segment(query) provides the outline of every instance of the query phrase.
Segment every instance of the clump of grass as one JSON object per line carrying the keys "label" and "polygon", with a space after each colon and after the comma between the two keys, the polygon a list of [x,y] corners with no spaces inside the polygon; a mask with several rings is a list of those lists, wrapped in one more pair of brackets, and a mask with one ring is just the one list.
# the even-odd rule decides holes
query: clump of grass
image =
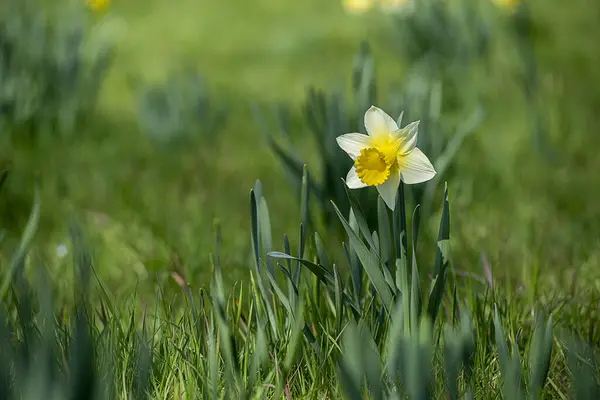
{"label": "clump of grass", "polygon": [[8,0],[0,5],[0,127],[2,131],[0,138],[5,145],[15,142],[25,142],[31,145],[43,140],[56,140],[58,135],[71,136],[80,130],[82,122],[94,113],[99,93],[111,65],[114,47],[102,34],[100,27],[92,30],[89,22],[81,12],[74,14],[72,9],[63,5],[59,5],[60,17],[54,18],[48,14],[47,6],[36,0],[30,1]]}
{"label": "clump of grass", "polygon": [[[417,263],[420,226],[419,206],[413,212],[409,228],[402,188],[396,209],[391,215],[378,198],[378,229],[367,224],[357,200],[348,192],[351,211],[347,216],[332,204],[348,239],[341,246],[345,257],[337,260],[335,248],[307,227],[310,204],[310,178],[304,167],[301,195],[302,219],[299,238],[294,246],[285,235],[281,247],[275,245],[271,233],[271,215],[259,182],[250,193],[251,235],[254,258],[248,281],[228,289],[224,287],[220,228],[215,224],[215,249],[211,259],[214,274],[209,288],[194,288],[179,277],[181,307],[161,292],[151,305],[138,309],[132,299],[115,299],[105,290],[77,225],[71,227],[77,282],[70,303],[57,307],[41,261],[28,252],[37,223],[40,204],[37,200],[20,245],[1,282],[0,345],[0,397],[4,399],[159,398],[314,398],[385,399],[445,397],[464,398],[566,398],[596,399],[598,395],[598,333],[592,330],[597,320],[579,320],[580,328],[589,325],[589,336],[583,341],[561,331],[561,321],[578,316],[575,305],[533,304],[496,279],[480,284],[460,278],[453,269],[450,242],[450,195],[446,186],[431,277],[424,279],[426,268]],[[88,296],[93,279],[103,294],[97,300]],[[36,268],[34,283],[26,279],[26,268]]]}
{"label": "clump of grass", "polygon": [[205,80],[198,74],[194,72],[173,74],[164,84],[144,84],[140,91],[138,110],[138,120],[143,131],[153,140],[159,144],[164,145],[172,144],[176,142],[185,143],[196,137],[202,137],[206,139],[213,139],[216,132],[225,123],[227,115],[225,107],[221,104],[215,104],[214,100],[210,98]]}

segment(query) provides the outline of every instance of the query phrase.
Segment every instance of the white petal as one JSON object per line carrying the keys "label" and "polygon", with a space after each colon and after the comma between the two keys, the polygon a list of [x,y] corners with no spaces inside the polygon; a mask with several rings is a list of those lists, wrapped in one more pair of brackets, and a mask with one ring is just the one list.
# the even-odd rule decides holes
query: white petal
{"label": "white petal", "polygon": [[396,196],[400,182],[400,174],[397,168],[391,171],[390,176],[387,181],[382,184],[377,186],[377,189],[382,198],[387,206],[392,210],[395,208]]}
{"label": "white petal", "polygon": [[392,117],[391,117],[383,111],[375,106],[371,106],[366,112],[364,118],[365,127],[367,131],[370,136],[374,136],[380,134],[389,134],[394,132],[398,130],[398,126]]}
{"label": "white petal", "polygon": [[349,189],[357,189],[366,187],[367,185],[363,183],[357,175],[355,167],[353,166],[348,173],[346,179],[346,183]]}
{"label": "white petal", "polygon": [[415,184],[424,182],[430,180],[436,175],[436,171],[427,156],[418,148],[415,148],[401,160],[401,173],[403,181],[408,184]]}
{"label": "white petal", "polygon": [[419,121],[414,121],[409,124],[405,127],[396,132],[395,135],[401,142],[400,153],[402,154],[406,154],[413,150],[416,147],[418,131]]}
{"label": "white petal", "polygon": [[338,144],[342,150],[343,150],[354,160],[359,156],[361,150],[370,146],[370,142],[371,140],[369,136],[358,133],[348,133],[340,136],[336,138]]}

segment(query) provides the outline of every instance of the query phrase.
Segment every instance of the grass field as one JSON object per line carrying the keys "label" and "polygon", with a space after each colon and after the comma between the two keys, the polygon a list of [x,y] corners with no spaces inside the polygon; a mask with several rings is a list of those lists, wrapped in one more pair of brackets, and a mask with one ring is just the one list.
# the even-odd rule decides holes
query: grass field
{"label": "grass field", "polygon": [[[156,335],[154,379],[150,385],[154,398],[175,398],[177,392],[209,396],[207,371],[216,365],[203,356],[218,350],[194,337],[188,306],[170,309],[170,295],[181,292],[171,274],[176,268],[195,294],[212,282],[214,263],[214,220],[219,219],[222,232],[220,263],[227,294],[236,280],[261,293],[249,276],[254,267],[251,233],[250,189],[259,178],[269,205],[275,250],[283,251],[280,238],[287,232],[296,244],[301,216],[299,198],[282,167],[269,148],[251,110],[251,105],[287,101],[292,107],[293,144],[316,178],[323,167],[300,110],[308,86],[349,90],[353,59],[363,39],[373,48],[379,86],[387,93],[387,85],[404,80],[407,60],[400,60],[389,16],[376,12],[351,16],[335,1],[224,0],[113,1],[104,19],[94,22],[118,41],[114,62],[102,89],[97,111],[75,136],[0,147],[0,167],[10,166],[10,175],[0,194],[0,221],[8,231],[0,247],[0,272],[4,273],[31,210],[35,180],[40,183],[40,221],[32,253],[44,260],[60,299],[69,299],[73,285],[69,218],[81,222],[94,260],[94,268],[118,311],[102,325],[119,344],[119,351],[133,358],[134,332],[120,332],[120,318],[126,326],[130,309],[163,308],[153,316],[179,322],[180,336],[168,328]],[[588,0],[574,0],[567,7],[559,1],[532,1],[533,33],[539,76],[539,110],[545,118],[551,158],[537,152],[531,133],[534,120],[517,78],[522,70],[515,47],[504,25],[512,15],[497,15],[492,26],[492,43],[488,63],[475,69],[458,88],[478,90],[486,111],[484,123],[467,139],[453,163],[449,183],[453,273],[485,280],[485,265],[489,265],[499,285],[491,299],[477,283],[465,284],[458,292],[473,313],[477,332],[485,338],[478,348],[475,398],[498,398],[484,391],[487,385],[499,392],[497,357],[492,351],[493,304],[500,304],[508,335],[530,337],[534,308],[551,312],[557,329],[569,327],[586,336],[596,352],[600,345],[596,329],[600,283],[600,204],[596,201],[600,188],[596,108],[600,105],[600,54],[596,48],[600,3]],[[211,96],[228,105],[228,120],[213,140],[196,136],[188,146],[172,147],[156,145],[141,131],[137,118],[139,83],[159,82],[190,67],[207,79]],[[298,366],[283,361],[291,338],[276,340],[267,331],[271,359],[276,358],[277,369],[266,368],[260,379],[276,386],[284,380],[297,398],[335,398],[339,396],[334,361],[320,364],[301,338]],[[434,213],[422,217],[419,267],[421,278],[431,275],[442,202],[440,189]],[[341,316],[333,311],[335,299],[314,299],[319,287],[307,278],[306,301],[317,310],[312,321],[320,321],[323,336],[340,334]],[[563,344],[557,337],[547,389],[549,398],[569,398]],[[232,301],[225,301],[232,331],[257,332],[256,324],[240,328],[240,314]],[[320,230],[345,277],[347,267],[338,239]],[[283,305],[274,300],[279,330],[293,336],[295,331]],[[251,364],[250,355],[258,344],[235,337],[242,349],[239,362]],[[207,322],[202,334],[210,335],[220,318],[206,310]],[[115,370],[125,375],[134,373],[135,365],[121,358]],[[321,341],[323,350],[338,354],[337,336]],[[262,318],[269,315],[251,295],[240,309],[252,303]],[[514,339],[524,355],[532,352],[528,339]],[[171,344],[180,349],[196,339],[188,354],[174,355]],[[236,372],[224,367],[224,385],[232,385]],[[116,391],[122,394],[130,391],[131,378],[125,378]],[[70,257],[57,257],[56,247],[67,243]],[[362,304],[371,325],[376,318],[375,311]],[[391,322],[381,328],[383,337],[393,330]],[[438,378],[435,394],[445,392]],[[156,292],[164,290],[165,299],[155,300]],[[91,289],[102,298],[98,284]],[[32,261],[26,269],[35,275]],[[385,110],[394,115],[402,110]]]}

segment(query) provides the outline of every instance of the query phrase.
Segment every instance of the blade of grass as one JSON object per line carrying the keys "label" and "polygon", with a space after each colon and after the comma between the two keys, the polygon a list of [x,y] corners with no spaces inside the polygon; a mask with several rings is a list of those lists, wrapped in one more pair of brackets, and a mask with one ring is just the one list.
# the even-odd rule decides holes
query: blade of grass
{"label": "blade of grass", "polygon": [[8,272],[2,281],[2,285],[0,287],[0,300],[4,299],[8,291],[11,282],[17,270],[23,263],[27,252],[32,242],[37,229],[40,215],[40,198],[38,189],[36,186],[34,197],[34,203],[27,223],[17,250],[13,256],[9,265]]}

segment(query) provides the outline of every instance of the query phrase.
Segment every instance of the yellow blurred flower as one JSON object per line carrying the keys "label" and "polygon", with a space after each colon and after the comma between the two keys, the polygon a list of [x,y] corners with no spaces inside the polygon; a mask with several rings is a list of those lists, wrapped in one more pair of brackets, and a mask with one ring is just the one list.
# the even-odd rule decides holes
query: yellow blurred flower
{"label": "yellow blurred flower", "polygon": [[99,13],[103,12],[107,10],[110,4],[110,0],[87,0],[87,6],[94,12]]}
{"label": "yellow blurred flower", "polygon": [[492,0],[495,5],[501,8],[508,9],[513,9],[517,7],[520,2],[520,0]]}
{"label": "yellow blurred flower", "polygon": [[363,13],[372,9],[375,4],[375,0],[343,0],[342,2],[344,9],[348,12],[359,14],[357,13]]}

